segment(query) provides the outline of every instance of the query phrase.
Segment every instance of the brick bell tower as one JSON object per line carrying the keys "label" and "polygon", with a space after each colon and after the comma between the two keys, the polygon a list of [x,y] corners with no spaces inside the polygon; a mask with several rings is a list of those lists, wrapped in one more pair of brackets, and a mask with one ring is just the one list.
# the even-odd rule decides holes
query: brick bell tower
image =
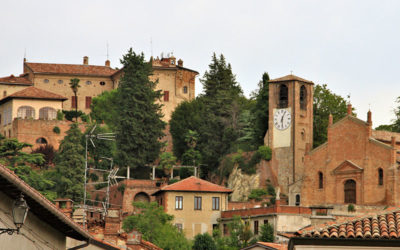
{"label": "brick bell tower", "polygon": [[[313,82],[301,78],[294,75],[288,75],[283,77],[275,79],[269,81],[269,128],[264,139],[264,143],[272,149],[272,154],[271,165],[272,171],[276,174],[278,183],[281,189],[282,193],[289,195],[289,203],[300,205],[300,187],[303,176],[305,153],[312,148],[313,136]],[[299,185],[298,192],[294,191],[292,198],[289,190],[292,194],[293,186]]]}

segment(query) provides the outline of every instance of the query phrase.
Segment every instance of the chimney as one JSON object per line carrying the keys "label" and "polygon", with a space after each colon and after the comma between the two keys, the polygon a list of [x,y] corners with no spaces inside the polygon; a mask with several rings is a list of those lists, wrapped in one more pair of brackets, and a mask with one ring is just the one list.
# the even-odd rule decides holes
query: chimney
{"label": "chimney", "polygon": [[178,61],[178,66],[183,67],[183,62],[180,58]]}
{"label": "chimney", "polygon": [[347,115],[351,115],[352,113],[352,105],[349,103],[347,106]]}
{"label": "chimney", "polygon": [[394,148],[396,144],[396,139],[393,135],[391,138],[391,146]]}
{"label": "chimney", "polygon": [[110,67],[110,61],[108,60],[105,61],[105,66]]}
{"label": "chimney", "polygon": [[83,63],[84,65],[88,65],[89,58],[87,57],[89,56],[84,56],[83,59]]}
{"label": "chimney", "polygon": [[329,119],[328,126],[331,126],[333,123],[333,118],[332,114],[329,114]]}
{"label": "chimney", "polygon": [[367,114],[367,123],[372,126],[372,114],[370,110],[369,110]]}
{"label": "chimney", "polygon": [[127,240],[126,244],[127,246],[134,245],[139,245],[141,242],[142,237],[141,233],[135,230],[131,231],[131,232],[127,234]]}

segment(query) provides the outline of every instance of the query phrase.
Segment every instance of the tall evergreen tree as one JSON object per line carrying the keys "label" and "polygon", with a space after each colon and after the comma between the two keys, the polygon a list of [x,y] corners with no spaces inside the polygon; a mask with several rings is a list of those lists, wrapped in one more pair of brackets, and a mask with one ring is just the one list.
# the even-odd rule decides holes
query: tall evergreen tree
{"label": "tall evergreen tree", "polygon": [[154,161],[158,156],[163,144],[159,141],[163,136],[163,130],[166,124],[162,120],[161,105],[155,102],[161,98],[162,94],[160,90],[155,90],[157,82],[150,81],[149,77],[152,73],[152,67],[151,63],[145,62],[143,53],[138,55],[131,48],[121,61],[123,65],[123,75],[121,79],[118,91],[117,106],[117,113],[115,130],[116,134],[117,156],[121,167],[128,167],[138,168]]}
{"label": "tall evergreen tree", "polygon": [[67,133],[67,134],[61,142],[59,149],[59,152],[56,156],[55,161],[56,166],[55,168],[56,172],[54,177],[56,184],[56,190],[58,197],[69,198],[79,203],[83,198],[84,186],[84,171],[85,165],[84,152],[84,148],[81,144],[82,134],[77,124],[73,123]]}
{"label": "tall evergreen tree", "polygon": [[[80,79],[76,78],[72,78],[74,79],[71,79],[69,84],[74,94],[75,100],[75,110],[76,116],[78,112],[78,101],[77,96],[78,88],[82,86],[79,85]],[[76,122],[78,118],[79,117],[77,115],[76,117]]]}
{"label": "tall evergreen tree", "polygon": [[269,85],[268,81],[270,80],[268,73],[265,72],[262,77],[262,81],[259,82],[259,87],[258,91],[254,95],[256,103],[251,111],[252,115],[253,138],[255,146],[259,146],[264,144],[264,137],[268,129],[269,111]]}

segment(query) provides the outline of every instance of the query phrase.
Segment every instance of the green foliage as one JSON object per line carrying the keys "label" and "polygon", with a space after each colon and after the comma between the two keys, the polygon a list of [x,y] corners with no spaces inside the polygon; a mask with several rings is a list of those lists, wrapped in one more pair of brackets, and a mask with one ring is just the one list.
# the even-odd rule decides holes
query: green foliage
{"label": "green foliage", "polygon": [[62,110],[62,111],[64,115],[66,120],[71,121],[75,118],[81,117],[85,115],[85,113],[83,113],[83,112],[79,110],[80,111],[74,110]]}
{"label": "green foliage", "polygon": [[187,249],[191,249],[190,243],[184,236],[172,223],[173,217],[164,212],[163,208],[154,202],[148,203],[134,202],[133,205],[143,212],[126,217],[123,222],[123,228],[127,233],[135,229],[142,233],[143,239],[152,242],[160,248],[174,250]]}
{"label": "green foliage", "polygon": [[67,132],[67,134],[61,142],[58,153],[55,159],[56,166],[54,179],[57,184],[56,187],[56,191],[59,197],[70,198],[76,202],[80,202],[83,196],[84,174],[84,166],[85,162],[84,157],[84,148],[81,144],[82,134],[76,123],[72,124]]}
{"label": "green foliage", "polygon": [[59,127],[57,126],[56,125],[53,129],[53,132],[57,134],[61,134],[59,133],[61,132]]}
{"label": "green foliage", "polygon": [[59,110],[57,112],[57,120],[63,121],[62,120],[64,119],[64,115],[63,111]]}
{"label": "green foliage", "polygon": [[251,108],[251,113],[252,117],[251,124],[252,129],[253,139],[255,146],[259,146],[264,144],[264,139],[267,129],[268,131],[269,109],[269,85],[268,81],[270,80],[268,73],[264,72],[262,77],[262,81],[260,81],[258,85],[258,89],[253,95],[253,99],[254,97],[256,103],[252,109]]}
{"label": "green foliage", "polygon": [[374,129],[377,130],[382,130],[394,132],[400,132],[400,98],[399,96],[396,100],[396,102],[398,106],[394,109],[394,113],[396,118],[392,121],[392,124],[385,125],[381,125]]}
{"label": "green foliage", "polygon": [[257,154],[260,155],[261,159],[268,161],[270,160],[272,156],[272,152],[271,148],[267,147],[269,146],[262,146],[264,145],[260,146],[259,147],[257,151]]}
{"label": "green foliage", "polygon": [[38,162],[38,166],[48,168],[48,166],[53,165],[54,160],[56,152],[53,146],[49,144],[47,144],[39,147],[32,151],[32,153],[38,154],[42,154],[44,158],[44,160],[43,164],[39,164]]}
{"label": "green foliage", "polygon": [[394,128],[393,124],[388,124],[390,125],[381,125],[375,128],[375,130],[386,131],[395,132],[394,129]]}
{"label": "green foliage", "polygon": [[189,177],[193,175],[194,173],[193,174],[193,169],[191,168],[186,167],[182,167],[179,169],[179,173],[180,179],[184,179]]}
{"label": "green foliage", "polygon": [[108,125],[111,129],[115,128],[116,124],[116,117],[118,117],[117,104],[118,92],[118,88],[110,91],[105,91],[98,96],[93,98],[91,106],[91,111],[90,115],[93,121],[95,121],[98,123],[104,123]]}
{"label": "green foliage", "polygon": [[355,212],[356,211],[355,208],[354,204],[349,204],[348,207],[348,212]]}
{"label": "green foliage", "polygon": [[261,226],[259,241],[266,242],[274,242],[274,230],[272,225],[268,223]]}
{"label": "green foliage", "polygon": [[347,112],[347,107],[346,100],[342,97],[333,93],[328,89],[326,84],[322,85],[316,85],[314,89],[313,112],[314,112],[313,121],[313,133],[314,131],[313,140],[313,146],[317,147],[322,144],[327,140],[327,130],[329,118],[329,114],[333,114],[333,121],[335,122],[341,119],[346,116]]}
{"label": "green foliage", "polygon": [[250,240],[253,236],[253,234],[250,228],[250,224],[249,221],[245,221],[243,220],[238,216],[234,216],[233,221],[228,224],[229,232],[230,233],[229,238],[229,246],[237,248],[242,248],[248,246],[248,244]]}
{"label": "green foliage", "polygon": [[165,122],[162,121],[161,105],[155,102],[162,97],[161,90],[154,90],[157,83],[149,80],[149,77],[152,73],[152,65],[144,61],[144,54],[137,55],[131,48],[121,61],[124,67],[118,90],[118,94],[116,110],[118,115],[115,117],[116,127],[115,125],[118,164],[123,168],[129,166],[135,168],[143,167],[152,162],[158,157],[163,144],[160,140],[164,135]]}
{"label": "green foliage", "polygon": [[205,234],[200,234],[196,235],[194,239],[194,243],[192,249],[195,250],[217,250],[217,247],[215,243],[213,238],[207,233],[203,233]]}
{"label": "green foliage", "polygon": [[122,194],[124,194],[125,188],[126,190],[126,185],[123,183],[117,187],[117,190]]}
{"label": "green foliage", "polygon": [[267,190],[263,189],[252,189],[250,195],[248,197],[249,199],[253,199],[257,201],[261,201],[263,197],[264,196],[268,194]]}
{"label": "green foliage", "polygon": [[159,165],[161,168],[165,170],[165,169],[170,170],[175,165],[176,161],[176,157],[170,152],[163,152],[160,156],[160,160]]}

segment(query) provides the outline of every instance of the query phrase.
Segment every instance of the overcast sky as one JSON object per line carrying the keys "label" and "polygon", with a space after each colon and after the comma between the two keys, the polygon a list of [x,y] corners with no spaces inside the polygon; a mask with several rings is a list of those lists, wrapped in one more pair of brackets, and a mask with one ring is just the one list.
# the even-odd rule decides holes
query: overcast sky
{"label": "overcast sky", "polygon": [[[25,48],[28,62],[82,64],[82,56],[89,56],[89,63],[103,65],[107,57],[107,42],[112,67],[120,67],[119,59],[131,47],[138,52],[143,51],[147,58],[170,52],[184,61],[184,66],[199,71],[201,78],[211,60],[212,53],[223,54],[230,63],[247,97],[256,88],[263,72],[267,71],[272,79],[292,73],[318,84],[326,84],[333,92],[343,96],[351,95],[351,101],[359,118],[365,120],[368,109],[372,111],[374,126],[391,122],[396,99],[400,94],[400,80],[397,76],[400,63],[400,1],[335,0],[295,1],[231,1],[173,1],[103,1],[95,0],[78,1],[0,0],[0,76],[15,75],[22,73],[22,64]],[[198,77],[196,81],[197,94],[203,90]]]}

